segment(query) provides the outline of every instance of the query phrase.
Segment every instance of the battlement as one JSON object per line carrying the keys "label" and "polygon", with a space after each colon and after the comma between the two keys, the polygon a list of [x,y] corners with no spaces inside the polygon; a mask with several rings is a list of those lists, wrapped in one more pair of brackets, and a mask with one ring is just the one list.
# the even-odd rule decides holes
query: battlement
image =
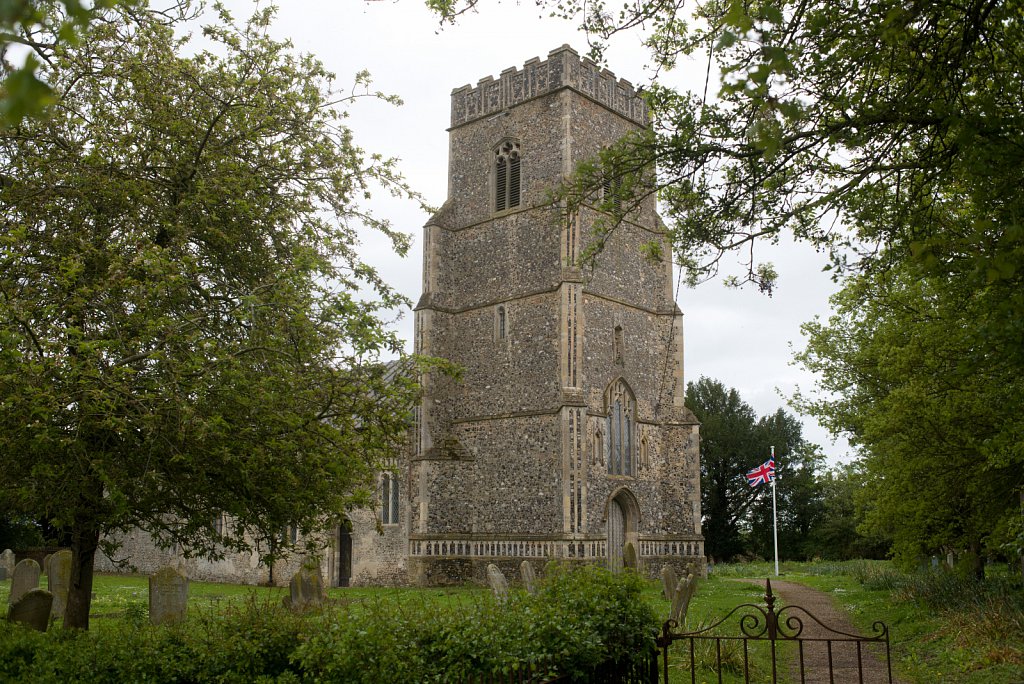
{"label": "battlement", "polygon": [[601,68],[590,59],[583,58],[567,44],[550,52],[546,61],[534,58],[525,63],[523,69],[510,68],[502,71],[498,79],[490,76],[480,80],[475,88],[469,85],[453,90],[451,127],[455,127],[498,112],[538,96],[564,88],[570,88],[600,103],[618,114],[644,127],[649,123],[646,104],[629,81],[617,78],[611,71]]}

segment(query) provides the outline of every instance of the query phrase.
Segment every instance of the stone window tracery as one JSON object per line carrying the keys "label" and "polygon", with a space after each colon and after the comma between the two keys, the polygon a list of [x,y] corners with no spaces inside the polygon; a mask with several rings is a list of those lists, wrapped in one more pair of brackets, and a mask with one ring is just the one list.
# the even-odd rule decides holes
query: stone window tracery
{"label": "stone window tracery", "polygon": [[631,476],[635,475],[636,467],[634,445],[636,402],[632,392],[626,383],[620,378],[612,383],[606,392],[605,399],[607,416],[608,456],[607,460],[608,474]]}
{"label": "stone window tracery", "polygon": [[382,478],[381,503],[381,522],[385,525],[394,525],[399,523],[398,513],[399,505],[399,483],[397,477],[390,473],[383,473]]}
{"label": "stone window tracery", "polygon": [[495,211],[499,212],[518,207],[520,203],[521,176],[520,147],[518,142],[512,141],[505,141],[495,151]]}

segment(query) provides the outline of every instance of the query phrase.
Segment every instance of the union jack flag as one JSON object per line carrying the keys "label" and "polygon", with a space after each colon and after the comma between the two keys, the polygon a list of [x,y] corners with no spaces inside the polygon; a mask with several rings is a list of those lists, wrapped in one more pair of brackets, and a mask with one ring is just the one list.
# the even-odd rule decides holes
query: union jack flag
{"label": "union jack flag", "polygon": [[774,459],[770,459],[761,465],[747,472],[746,476],[748,483],[751,487],[756,487],[763,483],[772,482],[775,478],[775,464]]}

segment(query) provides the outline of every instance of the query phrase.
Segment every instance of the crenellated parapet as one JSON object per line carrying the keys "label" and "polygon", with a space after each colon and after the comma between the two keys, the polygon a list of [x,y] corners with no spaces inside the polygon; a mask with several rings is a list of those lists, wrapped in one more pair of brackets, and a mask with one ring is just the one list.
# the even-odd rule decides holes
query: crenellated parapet
{"label": "crenellated parapet", "polygon": [[562,88],[570,88],[630,120],[644,126],[648,124],[647,106],[629,80],[617,79],[612,72],[599,66],[590,59],[583,58],[567,44],[550,52],[546,61],[534,58],[526,62],[522,69],[511,68],[504,70],[498,78],[488,77],[480,80],[475,88],[469,85],[455,89],[452,93],[452,115],[451,124],[453,128],[486,116],[501,112],[515,105]]}

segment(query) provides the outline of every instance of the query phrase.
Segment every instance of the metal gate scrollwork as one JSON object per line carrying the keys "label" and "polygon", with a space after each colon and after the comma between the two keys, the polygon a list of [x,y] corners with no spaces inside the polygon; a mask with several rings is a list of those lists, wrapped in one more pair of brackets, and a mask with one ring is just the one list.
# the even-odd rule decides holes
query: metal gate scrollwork
{"label": "metal gate scrollwork", "polygon": [[[665,621],[657,641],[663,682],[669,682],[669,647],[676,641],[687,641],[691,683],[696,683],[698,666],[705,658],[698,659],[697,652],[710,651],[709,658],[714,663],[702,665],[717,674],[717,682],[723,682],[723,643],[726,649],[742,649],[742,665],[731,663],[746,683],[751,681],[752,663],[759,661],[750,654],[750,643],[766,643],[770,654],[770,682],[779,682],[779,644],[795,644],[796,654],[792,667],[795,681],[856,682],[892,682],[889,634],[888,627],[881,621],[873,622],[871,637],[853,634],[829,627],[804,608],[794,605],[776,608],[770,580],[766,580],[765,606],[747,603],[738,606],[717,622],[693,631],[676,631],[680,625],[674,620]],[[726,630],[734,619],[739,633],[728,634]]]}

